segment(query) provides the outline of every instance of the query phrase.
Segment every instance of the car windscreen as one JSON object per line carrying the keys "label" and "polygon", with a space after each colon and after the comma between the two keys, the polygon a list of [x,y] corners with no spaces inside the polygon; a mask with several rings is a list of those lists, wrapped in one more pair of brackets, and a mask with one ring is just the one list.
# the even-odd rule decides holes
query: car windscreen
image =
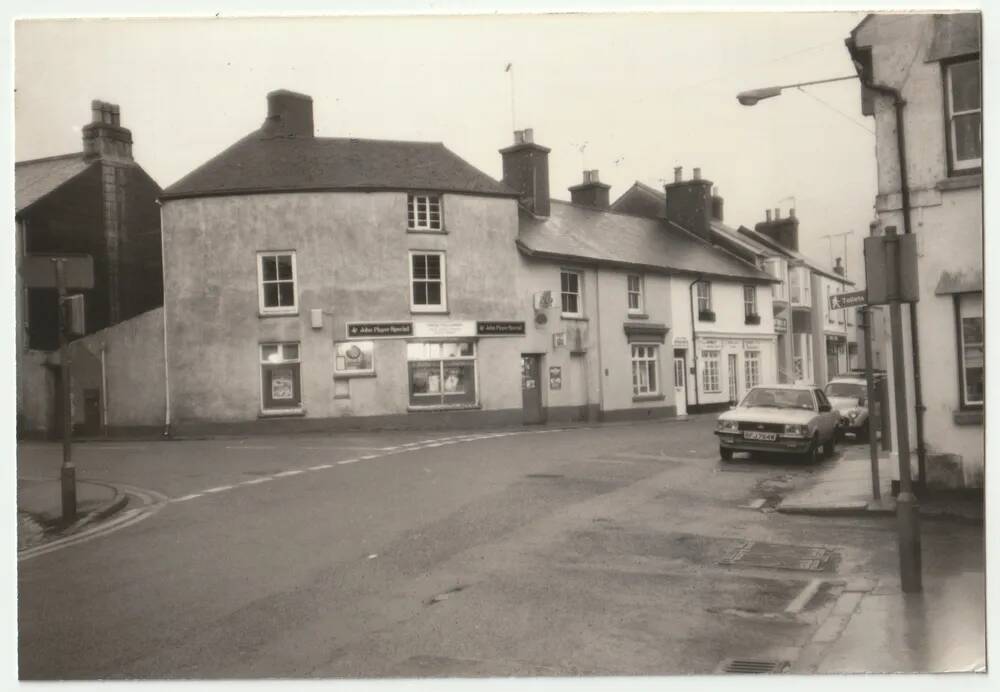
{"label": "car windscreen", "polygon": [[862,398],[866,396],[866,387],[860,384],[845,382],[831,382],[826,385],[825,392],[828,396],[834,397],[857,398]]}
{"label": "car windscreen", "polygon": [[809,391],[804,390],[773,388],[754,388],[746,396],[740,405],[744,407],[761,407],[814,410],[814,400]]}

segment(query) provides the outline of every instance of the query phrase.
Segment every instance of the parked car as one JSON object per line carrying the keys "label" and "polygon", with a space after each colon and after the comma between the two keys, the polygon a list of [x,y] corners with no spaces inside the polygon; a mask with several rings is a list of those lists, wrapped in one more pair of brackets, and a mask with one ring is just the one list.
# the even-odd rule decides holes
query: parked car
{"label": "parked car", "polygon": [[752,388],[737,406],[719,416],[715,432],[719,439],[720,455],[723,460],[730,460],[735,452],[792,454],[810,462],[817,462],[821,452],[830,457],[834,452],[840,424],[840,414],[832,406],[821,388],[810,385],[773,385]]}
{"label": "parked car", "polygon": [[870,433],[870,424],[866,381],[864,377],[852,376],[836,376],[825,386],[825,393],[834,409],[839,410],[841,417],[841,433],[851,435],[860,440],[867,440]]}

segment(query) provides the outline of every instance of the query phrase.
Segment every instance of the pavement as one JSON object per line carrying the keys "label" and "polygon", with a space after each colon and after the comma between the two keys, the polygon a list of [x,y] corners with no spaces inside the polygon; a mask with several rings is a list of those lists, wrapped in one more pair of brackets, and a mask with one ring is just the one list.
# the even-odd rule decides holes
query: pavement
{"label": "pavement", "polygon": [[[789,672],[976,669],[985,658],[982,526],[927,521],[923,534],[925,591],[915,599],[898,590],[895,523],[889,518],[775,513],[773,502],[813,487],[854,450],[809,468],[783,459],[719,460],[711,415],[687,420],[607,426],[513,428],[499,431],[391,432],[166,442],[88,443],[75,450],[79,475],[156,501],[129,508],[91,532],[22,556],[18,568],[19,677],[26,680],[468,677],[705,674],[742,661],[777,664]],[[28,443],[18,447],[18,472],[23,477],[57,477],[59,445]],[[941,619],[941,631],[921,625],[921,618]]]}
{"label": "pavement", "polygon": [[77,503],[75,520],[69,523],[62,522],[62,486],[59,475],[17,477],[18,551],[25,550],[65,536],[97,521],[111,517],[126,506],[128,499],[124,493],[113,485],[106,483],[78,480],[76,484]]}

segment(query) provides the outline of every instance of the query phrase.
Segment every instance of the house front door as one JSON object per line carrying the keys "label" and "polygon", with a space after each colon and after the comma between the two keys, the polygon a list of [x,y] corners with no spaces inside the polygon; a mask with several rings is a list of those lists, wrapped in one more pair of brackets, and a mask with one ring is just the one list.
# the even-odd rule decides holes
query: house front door
{"label": "house front door", "polygon": [[544,422],[544,410],[542,406],[540,372],[540,356],[532,354],[522,354],[521,361],[523,420],[524,424],[539,424]]}
{"label": "house front door", "polygon": [[673,360],[674,376],[674,395],[676,411],[676,415],[686,415],[687,396],[686,387],[687,378],[686,375],[686,360],[684,351],[675,351],[675,355]]}
{"label": "house front door", "polygon": [[738,371],[738,354],[732,353],[728,355],[728,373],[729,395],[729,400],[734,403],[739,401],[738,382],[739,382]]}

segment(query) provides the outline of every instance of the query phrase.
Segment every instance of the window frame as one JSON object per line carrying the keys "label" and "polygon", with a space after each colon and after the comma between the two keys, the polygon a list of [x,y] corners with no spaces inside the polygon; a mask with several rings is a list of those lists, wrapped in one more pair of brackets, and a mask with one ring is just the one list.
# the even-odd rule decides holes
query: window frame
{"label": "window frame", "polygon": [[[706,312],[712,312],[712,284],[710,281],[703,280],[696,282],[696,290],[697,312],[701,313]],[[705,286],[705,296],[702,295],[702,287]],[[702,307],[702,301],[705,301],[706,307]]]}
{"label": "window frame", "polygon": [[[480,393],[478,363],[478,340],[461,338],[460,339],[420,339],[407,341],[406,365],[407,383],[407,406],[409,410],[442,410],[471,409],[480,407]],[[444,377],[444,368],[447,363],[472,363],[472,383],[474,390],[474,401],[455,404],[445,404]],[[441,391],[436,394],[432,393],[417,395],[427,397],[427,401],[435,397],[438,403],[418,404],[413,403],[415,395],[412,389],[413,380],[411,364],[416,363],[430,363],[435,362],[439,364],[439,380],[441,384]],[[446,357],[442,356],[434,358],[410,358],[409,351],[409,344],[429,344],[432,343],[442,344],[446,343],[467,344],[471,345],[471,355]]]}
{"label": "window frame", "polygon": [[[702,349],[699,360],[702,362],[702,371],[701,384],[703,393],[708,394],[717,394],[722,393],[720,361],[721,350],[717,349]],[[709,364],[714,364],[714,388],[709,389]]]}
{"label": "window frame", "polygon": [[[301,371],[302,357],[302,345],[300,341],[263,341],[258,344],[259,405],[261,414],[268,415],[292,415],[302,413],[303,409],[302,375]],[[293,406],[268,407],[265,402],[265,367],[277,365],[285,365],[294,366],[293,382],[296,389],[296,402]],[[264,348],[273,346],[277,346],[282,359],[275,361],[266,360],[264,356]],[[285,346],[296,346],[297,354],[295,358],[289,358],[285,356]]]}
{"label": "window frame", "polygon": [[[562,317],[579,318],[583,316],[583,272],[579,270],[567,268],[560,268],[560,308]],[[563,275],[570,275],[576,277],[576,292],[563,290]],[[576,296],[577,308],[576,312],[566,311],[564,297],[568,295],[572,295]]]}
{"label": "window frame", "polygon": [[969,401],[967,397],[967,368],[965,362],[965,350],[966,344],[964,336],[962,308],[962,298],[966,296],[979,296],[982,304],[979,315],[968,315],[969,319],[977,317],[983,321],[983,347],[984,351],[983,380],[985,384],[985,297],[982,293],[954,294],[954,305],[956,332],[956,359],[957,367],[958,401],[960,410],[983,410],[985,401]]}
{"label": "window frame", "polygon": [[[299,307],[297,291],[298,285],[296,250],[268,250],[256,252],[258,299],[258,315],[298,315]],[[286,255],[291,257],[292,276],[290,280],[277,278],[265,282],[263,269],[264,259],[270,257],[278,258]],[[292,288],[293,305],[289,306],[274,306],[270,307],[265,305],[265,283],[278,285],[291,282]],[[276,264],[276,278],[277,276],[277,262]]]}
{"label": "window frame", "polygon": [[[979,113],[980,117],[980,142],[982,147],[983,115],[983,78],[981,54],[972,54],[941,62],[943,74],[942,79],[943,99],[947,173],[949,176],[974,174],[982,172],[982,164],[983,152],[981,148],[979,159],[971,159],[960,163],[957,158],[957,141],[955,135],[954,120],[956,116]],[[955,113],[953,103],[953,95],[951,71],[955,65],[975,62],[979,64],[980,96],[978,109],[968,110]]]}
{"label": "window frame", "polygon": [[[375,344],[374,340],[336,340],[333,345],[334,347],[334,378],[370,377],[375,375],[376,371],[375,362]],[[370,367],[362,369],[354,369],[342,368],[338,366],[339,359],[344,358],[346,366],[346,354],[341,355],[341,350],[349,348],[351,346],[357,346],[362,352],[367,351],[370,362]]]}
{"label": "window frame", "polygon": [[[660,366],[660,344],[648,342],[634,342],[629,344],[630,348],[630,359],[633,387],[633,397],[655,397],[661,395],[661,386],[662,374]],[[641,370],[645,366],[647,386],[646,391],[641,391],[637,367]],[[636,354],[637,349],[643,349],[646,353],[640,356]],[[648,384],[651,378],[654,382],[654,387],[650,389]],[[653,375],[650,379],[650,366],[653,366]]]}
{"label": "window frame", "polygon": [[[744,350],[744,381],[746,393],[755,387],[760,386],[761,382],[761,362],[760,351],[752,350]],[[755,378],[750,378],[753,371]]]}
{"label": "window frame", "polygon": [[[443,205],[443,197],[440,193],[422,192],[407,193],[407,230],[413,232],[440,233],[445,232]],[[426,201],[425,223],[421,223],[418,219],[417,205],[421,199]],[[433,212],[432,205],[436,205],[437,227],[433,226],[431,216]]]}
{"label": "window frame", "polygon": [[[448,309],[447,292],[447,264],[445,252],[436,250],[408,250],[410,313],[447,313]],[[417,280],[414,275],[414,259],[418,256],[438,256],[440,261],[440,276],[437,280],[440,284],[440,304],[425,304],[419,305],[415,303],[415,281],[420,281],[426,284],[431,284],[434,280],[426,278]]]}
{"label": "window frame", "polygon": [[[641,274],[626,274],[627,312],[631,315],[644,314],[644,276]],[[637,286],[636,290],[632,290],[631,282],[632,278],[636,280]],[[631,306],[632,295],[636,296],[636,307]]]}
{"label": "window frame", "polygon": [[[755,285],[747,284],[743,284],[743,294],[744,312],[745,318],[750,317],[755,317],[759,316],[757,309],[757,291]],[[749,290],[750,300],[747,300],[748,292]]]}

